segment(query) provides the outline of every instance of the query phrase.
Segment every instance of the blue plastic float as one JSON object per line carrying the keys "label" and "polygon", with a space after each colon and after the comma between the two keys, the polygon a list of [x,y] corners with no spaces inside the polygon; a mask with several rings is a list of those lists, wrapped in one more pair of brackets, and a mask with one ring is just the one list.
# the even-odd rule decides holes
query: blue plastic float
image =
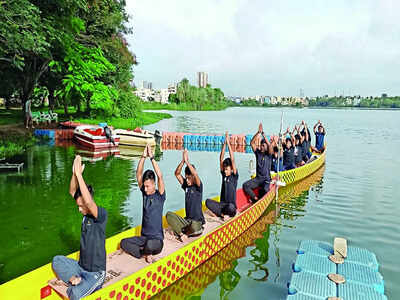
{"label": "blue plastic float", "polygon": [[[334,248],[329,244],[324,242],[312,240],[305,240],[301,242],[297,252],[297,257],[293,267],[293,272],[291,280],[288,286],[288,300],[318,299],[325,300],[331,297],[338,297],[343,300],[388,300],[384,293],[384,281],[382,276],[378,271],[379,264],[374,253],[365,249],[353,247],[347,247],[347,256],[342,264],[337,264],[331,261],[328,257],[334,254]],[[344,276],[345,282],[337,284],[328,278],[328,274],[338,274]]]}

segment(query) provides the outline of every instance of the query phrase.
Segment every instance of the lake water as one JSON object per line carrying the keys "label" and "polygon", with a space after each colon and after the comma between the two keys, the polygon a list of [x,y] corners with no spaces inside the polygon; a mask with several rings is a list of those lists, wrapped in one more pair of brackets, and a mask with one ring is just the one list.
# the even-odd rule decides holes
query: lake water
{"label": "lake water", "polygon": [[[400,209],[396,206],[400,192],[400,180],[396,172],[400,165],[398,153],[400,146],[400,111],[313,109],[241,108],[231,108],[225,111],[211,112],[170,112],[175,118],[163,120],[146,128],[170,131],[209,133],[237,133],[254,134],[257,130],[258,122],[262,122],[266,133],[278,133],[281,113],[284,112],[284,127],[294,125],[304,119],[311,127],[319,118],[325,124],[327,131],[326,141],[328,146],[326,166],[306,181],[294,186],[282,189],[281,208],[276,219],[275,207],[270,207],[264,216],[245,236],[230,247],[237,249],[239,254],[220,256],[216,260],[225,260],[225,267],[213,270],[208,267],[208,277],[196,291],[181,290],[190,299],[244,299],[250,296],[254,299],[285,299],[291,274],[291,265],[296,256],[295,251],[301,239],[317,239],[332,243],[335,236],[347,237],[349,245],[366,248],[376,253],[385,282],[386,294],[390,299],[400,298],[399,272],[400,266],[398,255],[400,247]],[[49,262],[54,255],[71,253],[79,248],[80,223],[82,218],[68,192],[72,162],[77,149],[73,146],[38,145],[29,150],[26,154],[13,159],[26,162],[23,173],[0,173],[0,230],[2,245],[0,252],[0,282],[4,282]],[[107,237],[141,223],[142,201],[135,177],[137,161],[109,157],[98,162],[86,162],[85,179],[95,187],[95,201],[109,211]],[[184,206],[184,195],[175,178],[174,171],[181,158],[181,151],[167,150],[156,154],[165,179],[167,198],[164,211],[180,209]],[[189,159],[197,168],[204,185],[204,199],[219,194],[221,181],[218,169],[218,152],[190,151]],[[239,185],[249,178],[249,161],[255,157],[251,154],[235,153],[239,174]],[[188,277],[167,289],[165,293],[177,292],[179,286],[187,287],[193,278]],[[123,149],[120,155],[127,155]]]}

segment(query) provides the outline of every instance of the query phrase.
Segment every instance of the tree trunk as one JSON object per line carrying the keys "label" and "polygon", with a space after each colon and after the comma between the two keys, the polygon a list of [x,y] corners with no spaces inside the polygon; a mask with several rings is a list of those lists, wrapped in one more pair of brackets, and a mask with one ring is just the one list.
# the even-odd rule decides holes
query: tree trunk
{"label": "tree trunk", "polygon": [[86,101],[87,102],[86,104],[87,108],[86,106],[86,111],[89,115],[90,113],[90,98],[88,97]]}
{"label": "tree trunk", "polygon": [[5,106],[6,110],[9,110],[10,102],[9,96],[8,96],[6,97],[5,98]]}
{"label": "tree trunk", "polygon": [[49,89],[49,97],[48,95],[49,103],[49,107],[51,111],[54,111],[55,107],[55,100],[54,93],[54,89],[50,88]]}
{"label": "tree trunk", "polygon": [[64,113],[67,117],[68,113],[68,106],[65,100],[64,100],[63,104],[64,108]]}
{"label": "tree trunk", "polygon": [[26,64],[24,70],[23,82],[22,89],[21,97],[22,103],[22,117],[25,121],[25,108],[27,100],[31,97],[33,92],[34,88],[42,74],[46,71],[49,63],[51,59],[46,59],[43,63],[38,66],[36,57],[32,62]]}

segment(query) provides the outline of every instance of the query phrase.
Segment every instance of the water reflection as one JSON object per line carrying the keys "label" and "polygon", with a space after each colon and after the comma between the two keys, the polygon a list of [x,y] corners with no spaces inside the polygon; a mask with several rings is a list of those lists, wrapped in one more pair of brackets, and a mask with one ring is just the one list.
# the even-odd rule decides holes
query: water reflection
{"label": "water reflection", "polygon": [[[229,297],[238,285],[243,276],[239,270],[239,263],[238,259],[246,256],[246,248],[250,246],[255,246],[249,253],[245,273],[249,279],[256,281],[267,281],[269,278],[269,271],[267,265],[269,261],[269,252],[272,245],[279,268],[280,263],[279,252],[279,238],[282,227],[285,226],[283,220],[289,216],[298,215],[295,211],[300,210],[304,211],[305,202],[304,197],[308,192],[310,188],[316,185],[321,189],[321,180],[324,170],[324,166],[309,177],[294,185],[280,189],[279,205],[271,204],[259,220],[226,247],[210,259],[178,281],[154,297],[153,299],[200,299],[199,295],[201,295],[206,287],[218,279],[219,299],[229,299]],[[280,206],[280,213],[277,212]]]}
{"label": "water reflection", "polygon": [[[49,262],[54,255],[61,254],[68,254],[79,249],[80,226],[82,217],[77,208],[75,203],[68,193],[72,164],[76,151],[74,145],[64,145],[67,147],[57,147],[46,145],[32,147],[25,154],[12,158],[16,161],[24,162],[24,171],[20,173],[0,173],[0,234],[2,238],[2,250],[0,254],[0,283],[8,280]],[[129,227],[127,217],[121,214],[122,207],[129,194],[134,165],[130,162],[108,156],[95,163],[87,161],[84,175],[87,182],[93,185],[95,192],[95,200],[97,204],[103,206],[108,212],[109,216],[106,235],[111,236]]]}

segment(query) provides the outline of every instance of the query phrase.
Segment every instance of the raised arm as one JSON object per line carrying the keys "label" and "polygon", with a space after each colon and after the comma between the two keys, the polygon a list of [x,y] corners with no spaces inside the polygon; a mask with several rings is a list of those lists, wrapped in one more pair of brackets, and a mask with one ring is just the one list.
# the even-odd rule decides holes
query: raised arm
{"label": "raised arm", "polygon": [[309,139],[309,137],[307,125],[308,124],[304,123],[304,126],[306,141],[310,140]]}
{"label": "raised arm", "polygon": [[318,122],[314,125],[313,130],[315,134],[317,131],[317,127],[320,123],[320,120],[318,120]]}
{"label": "raised arm", "polygon": [[74,162],[74,169],[76,178],[81,192],[83,201],[85,205],[88,209],[90,214],[96,218],[97,218],[98,214],[98,209],[96,203],[94,202],[92,197],[83,178],[82,173],[84,169],[81,162],[81,156],[77,155]]}
{"label": "raised arm", "polygon": [[262,125],[260,122],[259,127],[257,133],[254,135],[251,141],[251,146],[254,153],[258,148],[257,143],[256,145],[256,141],[259,135],[262,133],[263,129]]}
{"label": "raised arm", "polygon": [[143,182],[143,169],[145,160],[147,156],[148,151],[147,148],[148,147],[147,144],[142,155],[139,161],[136,172],[136,176],[139,188],[140,189],[142,188]]}
{"label": "raised arm", "polygon": [[201,181],[196,170],[189,161],[188,155],[188,151],[186,149],[184,152],[184,161],[188,167],[190,171],[194,178],[195,183],[199,188],[201,184]]}
{"label": "raised arm", "polygon": [[326,135],[326,131],[325,128],[321,122],[320,123],[321,127],[322,125],[323,130],[323,134]]}
{"label": "raised arm", "polygon": [[69,192],[72,197],[74,197],[74,195],[78,187],[78,182],[76,178],[74,164],[73,162],[72,173],[72,174],[70,182]]}
{"label": "raised arm", "polygon": [[153,166],[153,168],[156,174],[157,178],[158,186],[158,190],[161,195],[163,195],[165,191],[165,187],[163,178],[162,173],[155,159],[154,158],[152,150],[150,146],[151,145],[147,145],[148,155],[149,156]]}
{"label": "raised arm", "polygon": [[235,162],[234,153],[230,144],[228,132],[226,132],[226,135],[225,133],[228,148],[230,157],[231,159],[233,172],[236,176],[237,173],[237,170]]}
{"label": "raised arm", "polygon": [[269,141],[268,140],[265,135],[263,131],[262,134],[262,135],[267,144],[268,148],[268,154],[271,155],[273,154],[273,148],[274,146],[272,142],[273,142],[271,138],[271,142]]}
{"label": "raised arm", "polygon": [[182,154],[182,159],[180,163],[178,165],[175,171],[175,176],[180,184],[181,185],[183,184],[184,180],[183,176],[181,174],[183,166],[185,162],[184,161],[184,150]]}
{"label": "raised arm", "polygon": [[220,170],[223,171],[224,171],[223,162],[225,154],[225,150],[227,141],[226,137],[220,153]]}

